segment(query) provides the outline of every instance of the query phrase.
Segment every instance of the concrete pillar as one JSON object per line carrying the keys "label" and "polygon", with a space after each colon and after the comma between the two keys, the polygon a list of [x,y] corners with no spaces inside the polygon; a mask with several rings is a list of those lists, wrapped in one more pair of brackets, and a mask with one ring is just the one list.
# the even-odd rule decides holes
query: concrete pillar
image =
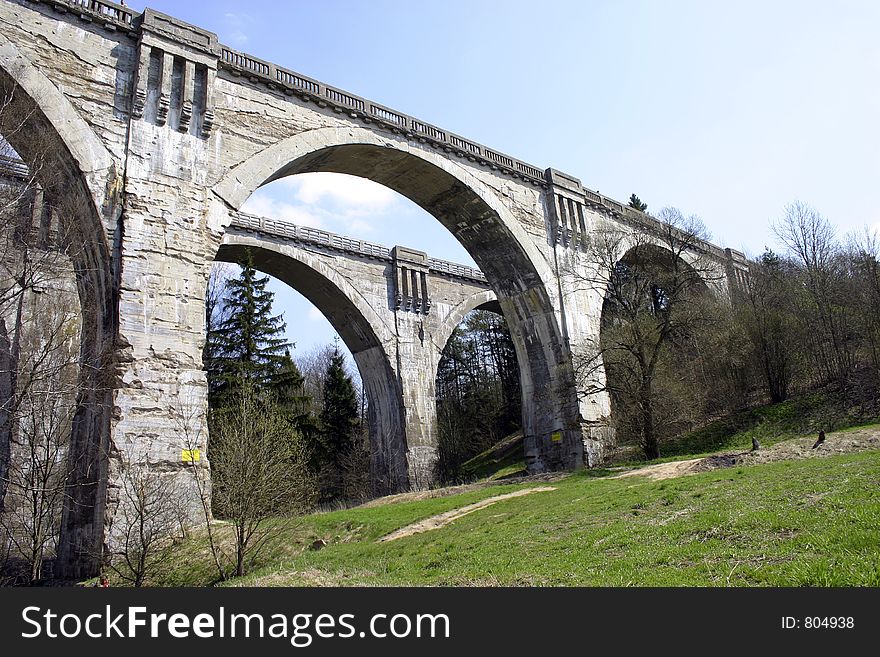
{"label": "concrete pillar", "polygon": [[398,310],[396,314],[397,340],[396,349],[397,368],[403,405],[406,441],[406,458],[408,469],[409,484],[412,489],[419,490],[430,488],[436,481],[436,467],[439,454],[438,450],[437,421],[435,401],[435,378],[439,361],[439,355],[431,341],[427,340],[424,315]]}
{"label": "concrete pillar", "polygon": [[367,413],[368,429],[371,441],[370,475],[374,495],[385,495],[409,490],[410,486],[407,471],[406,446],[405,411],[401,403],[400,388],[396,373],[391,367],[384,349],[380,345],[353,353],[354,359],[360,372],[369,403]]}
{"label": "concrete pillar", "polygon": [[396,334],[395,355],[403,406],[406,438],[406,456],[409,484],[412,489],[421,490],[432,486],[436,479],[436,466],[439,455],[437,445],[437,424],[434,389],[439,354],[428,336],[434,317],[430,314],[432,305],[428,273],[429,272],[427,253],[396,245],[392,250],[392,287],[391,294]]}

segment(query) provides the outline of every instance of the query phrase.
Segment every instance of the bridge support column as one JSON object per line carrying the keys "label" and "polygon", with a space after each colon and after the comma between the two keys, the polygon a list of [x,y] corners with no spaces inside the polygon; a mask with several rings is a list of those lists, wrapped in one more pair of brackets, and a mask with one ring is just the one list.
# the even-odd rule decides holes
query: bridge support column
{"label": "bridge support column", "polygon": [[436,310],[431,314],[432,304],[427,253],[396,245],[392,250],[392,281],[389,287],[394,311],[396,338],[396,367],[402,395],[407,449],[406,453],[409,487],[414,490],[428,489],[436,482],[436,468],[439,455],[437,439],[437,420],[435,402],[435,380],[440,354],[431,337],[437,323]]}
{"label": "bridge support column", "polygon": [[361,374],[369,404],[367,410],[368,429],[371,442],[370,471],[373,494],[380,496],[409,490],[406,456],[405,412],[401,405],[398,380],[388,361],[388,357],[380,345],[352,354]]}
{"label": "bridge support column", "polygon": [[168,481],[168,504],[174,504],[183,524],[204,523],[203,494],[210,504],[210,479],[207,448],[207,383],[202,363],[202,349],[205,338],[205,294],[208,275],[217,243],[205,226],[205,211],[200,192],[176,181],[179,193],[171,198],[145,180],[129,179],[121,252],[121,273],[119,311],[119,335],[125,347],[122,371],[114,405],[114,420],[110,440],[110,467],[105,541],[111,543],[122,528],[120,509],[127,502],[122,494],[128,472],[140,467]]}
{"label": "bridge support column", "polygon": [[[205,291],[209,270],[219,243],[219,225],[208,226],[209,192],[205,181],[218,176],[219,169],[199,127],[207,107],[203,87],[212,85],[217,65],[216,36],[147,9],[141,24],[132,89],[132,113],[127,140],[122,216],[115,235],[114,254],[118,276],[118,369],[107,453],[106,502],[103,517],[94,523],[103,533],[103,559],[124,528],[125,485],[132,483],[131,473],[141,470],[166,481],[167,504],[173,505],[183,525],[204,521],[202,496],[211,494],[207,451],[207,386],[201,352],[205,337]],[[199,91],[192,84],[197,73],[202,83]]]}
{"label": "bridge support column", "polygon": [[406,456],[409,484],[411,490],[425,490],[436,483],[437,474],[436,469],[439,456],[435,396],[435,379],[440,355],[434,348],[433,343],[426,339],[424,325],[414,317],[402,320],[398,317],[398,372],[403,402],[407,445]]}

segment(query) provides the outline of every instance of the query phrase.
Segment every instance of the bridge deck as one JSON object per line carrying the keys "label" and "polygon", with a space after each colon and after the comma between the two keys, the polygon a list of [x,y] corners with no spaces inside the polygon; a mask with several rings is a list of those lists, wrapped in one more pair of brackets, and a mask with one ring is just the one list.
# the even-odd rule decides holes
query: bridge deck
{"label": "bridge deck", "polygon": [[[241,212],[233,215],[232,227],[258,232],[268,235],[323,247],[368,258],[391,262],[393,258],[391,249],[383,245],[323,230]],[[428,269],[433,273],[460,278],[468,281],[488,285],[486,278],[480,270],[465,265],[436,258],[428,257]]]}

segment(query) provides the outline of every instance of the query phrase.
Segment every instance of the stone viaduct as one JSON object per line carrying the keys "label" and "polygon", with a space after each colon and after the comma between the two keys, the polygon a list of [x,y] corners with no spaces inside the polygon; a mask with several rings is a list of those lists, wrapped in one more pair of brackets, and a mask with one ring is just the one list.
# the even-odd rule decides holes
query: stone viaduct
{"label": "stone viaduct", "polygon": [[[432,387],[443,336],[466,311],[491,301],[502,312],[513,337],[521,370],[526,461],[531,472],[582,467],[599,461],[610,438],[607,396],[578,397],[571,356],[598,335],[604,291],[575,285],[577,271],[589,271],[588,237],[602,225],[649,235],[659,230],[652,218],[584,187],[578,179],[555,170],[536,167],[415,118],[220,44],[216,35],[149,9],[142,14],[105,0],[0,0],[0,91],[6,99],[0,130],[27,164],[40,157],[43,193],[65,209],[62,219],[79,242],[73,258],[82,310],[82,395],[73,426],[69,455],[74,485],[63,516],[57,569],[72,577],[95,572],[118,504],[118,471],[124,459],[147,461],[159,472],[186,477],[179,418],[191,418],[193,434],[205,443],[206,383],[201,361],[206,283],[211,263],[253,247],[258,267],[298,288],[329,317],[354,355],[370,394],[374,474],[385,471],[389,489],[428,486],[435,454]],[[262,185],[288,175],[321,170],[365,177],[403,194],[437,218],[466,248],[483,273],[459,270],[402,247],[349,246],[337,235],[321,246],[298,228],[282,228],[238,213],[247,198]],[[743,255],[702,242],[692,256],[709,258],[717,268],[716,290],[722,294],[748,270]]]}

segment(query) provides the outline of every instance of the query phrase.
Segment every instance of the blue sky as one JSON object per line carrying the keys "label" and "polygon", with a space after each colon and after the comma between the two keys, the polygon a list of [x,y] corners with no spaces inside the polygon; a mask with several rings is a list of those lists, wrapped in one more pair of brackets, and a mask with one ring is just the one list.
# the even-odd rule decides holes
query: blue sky
{"label": "blue sky", "polygon": [[[795,198],[813,205],[844,233],[867,226],[880,227],[880,211],[875,198],[880,178],[880,2],[716,2],[449,0],[445,2],[318,0],[189,1],[151,0],[149,6],[218,33],[222,43],[374,100],[480,142],[542,168],[553,167],[580,178],[585,185],[624,202],[634,191],[655,211],[668,204],[702,217],[715,242],[754,254],[778,245],[769,226]],[[429,251],[434,256],[468,262],[467,255],[439,223],[396,193],[361,180],[315,174],[276,182],[254,195],[248,209],[390,245],[403,244]],[[286,311],[290,336],[300,352],[332,338],[333,330],[305,300],[277,284],[279,309]],[[127,4],[141,10],[145,2],[130,0]]]}

